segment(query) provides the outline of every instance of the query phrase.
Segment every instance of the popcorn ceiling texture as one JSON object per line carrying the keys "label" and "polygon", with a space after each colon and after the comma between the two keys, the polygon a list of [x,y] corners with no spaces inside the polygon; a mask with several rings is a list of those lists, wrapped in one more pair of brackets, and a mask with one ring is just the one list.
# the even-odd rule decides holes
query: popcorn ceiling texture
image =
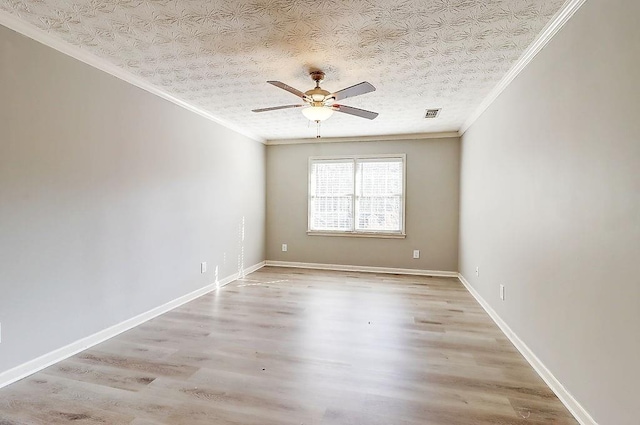
{"label": "popcorn ceiling texture", "polygon": [[[256,114],[251,109],[297,103],[296,97],[268,84],[265,80],[280,80],[304,92],[314,86],[308,75],[309,69],[322,69],[327,75],[322,87],[332,92],[365,80],[377,87],[376,92],[345,100],[344,104],[379,112],[380,116],[373,121],[337,113],[322,125],[322,137],[340,137],[448,131],[458,130],[466,119],[504,75],[564,3],[560,0],[242,0],[235,1],[209,0],[0,0],[0,13],[12,14],[57,38],[79,47],[139,77],[175,96],[267,139],[315,137],[315,130],[296,108]],[[424,120],[425,109],[442,107],[442,112],[436,120]]]}

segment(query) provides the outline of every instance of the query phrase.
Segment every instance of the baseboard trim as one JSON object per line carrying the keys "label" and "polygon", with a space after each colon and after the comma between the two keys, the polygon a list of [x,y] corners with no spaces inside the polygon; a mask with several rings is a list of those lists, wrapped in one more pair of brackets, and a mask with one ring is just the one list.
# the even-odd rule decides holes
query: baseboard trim
{"label": "baseboard trim", "polygon": [[549,370],[544,364],[522,340],[517,335],[473,287],[469,283],[462,274],[458,273],[458,277],[460,281],[512,343],[556,395],[569,411],[581,425],[598,425],[597,423],[581,405]]}
{"label": "baseboard trim", "polygon": [[91,347],[116,336],[134,327],[142,324],[156,317],[228,284],[247,274],[257,270],[265,266],[265,260],[245,269],[239,273],[235,273],[223,279],[196,290],[115,325],[93,334],[6,371],[0,374],[0,388],[2,388]]}
{"label": "baseboard trim", "polygon": [[266,262],[266,266],[313,269],[322,270],[362,272],[394,274],[413,275],[440,277],[457,277],[459,273],[450,271],[440,271],[396,268],[348,265],[327,264],[315,263],[291,262],[268,260]]}
{"label": "baseboard trim", "polygon": [[458,131],[450,131],[448,132],[416,133],[381,135],[353,137],[323,137],[319,142],[317,138],[285,139],[276,139],[268,140],[264,143],[269,146],[295,144],[339,143],[352,142],[395,141],[412,140],[425,141],[438,138],[460,138]]}

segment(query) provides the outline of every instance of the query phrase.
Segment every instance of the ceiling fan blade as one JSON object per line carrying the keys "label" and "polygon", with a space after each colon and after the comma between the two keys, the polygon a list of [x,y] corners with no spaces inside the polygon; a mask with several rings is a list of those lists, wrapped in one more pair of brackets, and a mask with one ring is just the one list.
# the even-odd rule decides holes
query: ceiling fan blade
{"label": "ceiling fan blade", "polygon": [[252,112],[263,112],[276,110],[294,108],[303,107],[308,105],[301,104],[297,104],[299,105],[287,105],[272,107],[256,109],[252,110]]}
{"label": "ceiling fan blade", "polygon": [[340,112],[356,116],[372,120],[376,118],[379,114],[375,112],[370,111],[352,107],[343,105],[337,105],[336,104],[332,105],[333,110]]}
{"label": "ceiling fan blade", "polygon": [[304,99],[306,97],[305,93],[279,81],[268,81],[266,82],[282,89],[287,91],[299,97]]}
{"label": "ceiling fan blade", "polygon": [[356,96],[364,94],[375,91],[375,87],[371,84],[365,81],[360,83],[338,91],[330,95],[337,101],[347,98]]}

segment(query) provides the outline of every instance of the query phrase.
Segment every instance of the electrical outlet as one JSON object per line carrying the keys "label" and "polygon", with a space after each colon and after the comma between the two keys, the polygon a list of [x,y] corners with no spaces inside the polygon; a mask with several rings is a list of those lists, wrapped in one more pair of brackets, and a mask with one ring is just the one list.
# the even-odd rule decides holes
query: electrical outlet
{"label": "electrical outlet", "polygon": [[287,252],[288,248],[287,244],[282,244],[282,252]]}
{"label": "electrical outlet", "polygon": [[477,277],[479,277],[479,267],[476,267],[475,272]]}
{"label": "electrical outlet", "polygon": [[420,257],[420,251],[418,250],[413,250],[413,259],[419,259]]}
{"label": "electrical outlet", "polygon": [[504,301],[505,299],[505,289],[504,285],[500,284],[500,299]]}
{"label": "electrical outlet", "polygon": [[201,265],[201,273],[205,273],[207,270],[207,264],[206,262],[202,262]]}

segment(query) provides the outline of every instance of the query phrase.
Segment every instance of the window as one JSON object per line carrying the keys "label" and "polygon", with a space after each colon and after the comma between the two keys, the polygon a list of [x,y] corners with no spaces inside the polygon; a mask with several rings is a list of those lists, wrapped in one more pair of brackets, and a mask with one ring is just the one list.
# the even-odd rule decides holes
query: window
{"label": "window", "polygon": [[399,237],[404,237],[404,209],[405,155],[388,155],[383,156],[331,157],[313,157],[309,159],[309,209],[308,234],[324,234]]}

